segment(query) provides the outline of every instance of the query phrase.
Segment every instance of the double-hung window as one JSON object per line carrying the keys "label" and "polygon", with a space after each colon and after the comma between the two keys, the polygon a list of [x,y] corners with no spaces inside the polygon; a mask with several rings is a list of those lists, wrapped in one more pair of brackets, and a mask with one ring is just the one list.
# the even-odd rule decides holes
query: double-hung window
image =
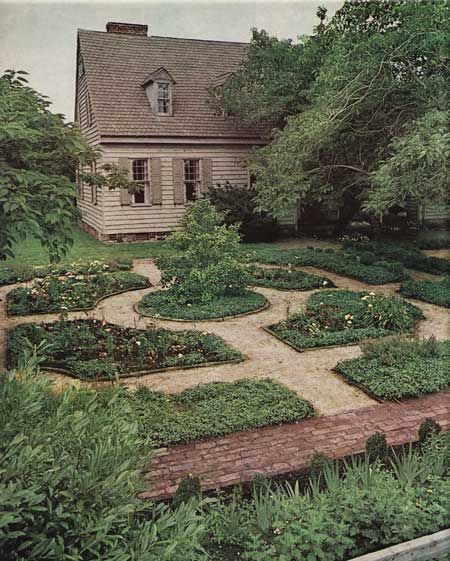
{"label": "double-hung window", "polygon": [[132,195],[132,204],[136,205],[149,204],[150,200],[150,188],[148,164],[148,159],[134,159],[131,163],[131,175],[136,187],[135,191]]}
{"label": "double-hung window", "polygon": [[170,114],[170,87],[168,83],[162,82],[157,82],[157,101],[158,113],[163,114]]}
{"label": "double-hung window", "polygon": [[198,197],[200,190],[201,181],[200,172],[200,160],[184,160],[184,175],[185,197],[186,201],[195,201]]}

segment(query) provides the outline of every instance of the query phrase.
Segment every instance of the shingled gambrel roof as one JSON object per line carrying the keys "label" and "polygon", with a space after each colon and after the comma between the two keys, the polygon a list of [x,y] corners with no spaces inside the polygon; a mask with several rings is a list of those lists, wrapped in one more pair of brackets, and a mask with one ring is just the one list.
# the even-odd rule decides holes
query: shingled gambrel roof
{"label": "shingled gambrel roof", "polygon": [[[246,56],[247,44],[215,41],[184,39],[79,30],[79,47],[84,63],[88,87],[97,124],[101,136],[130,136],[243,138],[258,139],[266,132],[261,128],[240,126],[234,119],[227,119],[214,113],[213,109],[207,103],[209,88],[213,87],[217,78],[227,73],[236,72]],[[153,113],[143,87],[141,85],[147,76],[163,66],[174,79],[173,94],[173,116],[158,116]]]}

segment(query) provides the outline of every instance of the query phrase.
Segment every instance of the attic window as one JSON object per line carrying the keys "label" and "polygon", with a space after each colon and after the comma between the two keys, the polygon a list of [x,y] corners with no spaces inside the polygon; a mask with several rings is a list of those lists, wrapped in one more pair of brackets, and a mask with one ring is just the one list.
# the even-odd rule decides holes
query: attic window
{"label": "attic window", "polygon": [[170,98],[169,83],[159,82],[157,84],[157,95],[158,113],[166,114],[170,113]]}
{"label": "attic window", "polygon": [[150,73],[141,84],[144,89],[150,104],[152,110],[155,114],[160,115],[171,116],[173,113],[173,87],[176,82],[165,67],[161,67]]}

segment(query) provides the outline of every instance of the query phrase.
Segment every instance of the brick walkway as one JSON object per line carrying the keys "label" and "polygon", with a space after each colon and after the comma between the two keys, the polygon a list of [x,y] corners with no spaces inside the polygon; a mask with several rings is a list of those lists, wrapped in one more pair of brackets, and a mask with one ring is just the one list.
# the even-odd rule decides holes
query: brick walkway
{"label": "brick walkway", "polygon": [[385,432],[389,444],[396,445],[414,441],[421,421],[430,416],[440,423],[444,431],[450,431],[450,391],[412,400],[400,404],[386,403],[337,415],[320,417],[293,424],[256,429],[210,440],[176,446],[162,450],[155,456],[144,477],[149,490],[141,494],[140,498],[165,499],[173,494],[180,479],[189,473],[200,476],[203,489],[214,489],[252,480],[257,473],[271,476],[294,473],[306,468],[315,451],[325,452],[329,457],[337,458],[363,451],[367,437],[377,431]]}

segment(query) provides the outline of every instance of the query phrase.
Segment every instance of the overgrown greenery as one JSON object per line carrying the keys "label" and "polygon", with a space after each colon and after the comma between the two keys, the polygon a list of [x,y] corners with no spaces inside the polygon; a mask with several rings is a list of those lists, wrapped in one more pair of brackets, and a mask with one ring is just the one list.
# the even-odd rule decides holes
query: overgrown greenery
{"label": "overgrown greenery", "polygon": [[315,248],[311,247],[304,249],[294,249],[282,250],[278,248],[263,248],[245,252],[244,257],[248,262],[270,264],[280,264],[294,266],[313,266],[374,285],[400,281],[408,277],[400,263],[375,260],[368,264],[352,253],[339,250]]}
{"label": "overgrown greenery", "polygon": [[64,275],[68,273],[76,275],[90,275],[100,273],[130,270],[132,266],[131,260],[124,258],[110,260],[90,260],[82,259],[64,264],[38,265],[34,266],[25,264],[21,265],[17,264],[10,267],[0,267],[0,285],[12,284],[18,282],[24,282],[36,278],[42,278],[48,275]]}
{"label": "overgrown greenery", "polygon": [[68,272],[63,278],[55,275],[49,275],[40,280],[36,280],[31,287],[21,287],[11,290],[7,295],[7,315],[27,315],[56,312],[63,310],[69,311],[94,308],[98,300],[112,294],[123,291],[135,289],[141,289],[150,286],[148,278],[131,272],[117,272],[87,275],[75,275]]}
{"label": "overgrown greenery", "polygon": [[433,338],[423,341],[399,339],[388,340],[371,343],[363,346],[363,357],[339,362],[335,369],[349,381],[356,384],[378,398],[392,400],[403,399],[444,390],[450,385],[450,342],[436,342]]}
{"label": "overgrown greenery", "polygon": [[292,314],[288,319],[268,327],[270,331],[299,350],[324,346],[348,344],[372,338],[378,338],[409,331],[413,328],[416,321],[422,317],[421,310],[398,297],[379,295],[374,293],[358,292],[342,290],[316,292],[308,298],[305,310]]}
{"label": "overgrown greenery", "polygon": [[249,270],[251,277],[249,282],[253,285],[266,287],[285,290],[310,290],[318,288],[334,288],[333,282],[328,278],[292,269],[268,268],[252,266]]}
{"label": "overgrown greenery", "polygon": [[231,433],[268,425],[296,421],[310,417],[314,413],[312,405],[287,388],[270,379],[255,380],[251,379],[242,379],[236,382],[215,382],[201,385],[174,395],[167,395],[141,387],[135,392],[124,392],[122,398],[129,402],[133,417],[137,419],[140,431],[156,446],[163,446]]}
{"label": "overgrown greenery", "polygon": [[277,485],[267,483],[256,487],[252,497],[244,498],[237,492],[233,496],[184,501],[175,509],[163,504],[155,505],[138,500],[136,496],[141,489],[138,469],[148,460],[149,444],[140,430],[131,402],[124,398],[124,389],[101,391],[67,389],[62,393],[53,392],[46,381],[26,371],[36,369],[36,361],[21,362],[19,373],[2,376],[0,380],[0,452],[2,459],[0,474],[0,558],[5,561],[41,561],[46,558],[67,561],[84,561],[88,558],[106,561],[212,561],[241,558],[250,561],[273,561],[282,559],[322,561],[339,561],[447,528],[450,508],[450,441],[448,435],[431,437],[420,449],[392,457],[390,468],[363,460],[348,462],[343,472],[334,464],[321,466],[321,485],[313,481],[306,494],[297,483]]}
{"label": "overgrown greenery", "polygon": [[260,208],[279,216],[292,207],[321,203],[330,199],[340,207],[340,216],[336,229],[341,230],[362,205],[366,211],[380,216],[393,205],[403,203],[407,198],[419,203],[437,202],[444,204],[449,202],[449,168],[450,142],[447,94],[450,84],[448,45],[450,34],[449,6],[446,0],[434,2],[413,2],[402,0],[398,2],[346,2],[330,20],[326,21],[326,10],[319,8],[318,13],[320,22],[313,35],[301,38],[298,43],[269,37],[265,31],[254,31],[247,62],[239,73],[225,85],[221,94],[215,91],[215,100],[226,112],[251,125],[275,126],[276,132],[269,144],[256,151],[249,168],[256,177],[257,200]]}
{"label": "overgrown greenery", "polygon": [[194,301],[185,303],[178,300],[171,290],[165,291],[157,291],[146,294],[138,304],[136,310],[141,313],[153,317],[164,317],[187,320],[202,320],[222,318],[246,313],[258,310],[267,305],[268,301],[263,295],[253,291],[247,290],[239,294],[220,295],[209,301],[203,302]]}
{"label": "overgrown greenery", "polygon": [[446,277],[441,281],[437,282],[429,281],[413,281],[413,280],[402,283],[400,288],[400,292],[404,297],[418,299],[438,305],[450,308],[450,277]]}
{"label": "overgrown greenery", "polygon": [[[35,237],[47,251],[52,261],[56,261],[66,254],[73,241],[71,236],[72,224],[78,215],[75,203],[75,176],[77,168],[90,165],[97,160],[98,154],[88,144],[75,125],[64,123],[64,116],[50,112],[50,103],[46,98],[29,87],[22,71],[7,70],[0,78],[0,151],[2,155],[0,162],[0,261],[13,256],[15,244],[31,236]],[[87,174],[85,181],[106,188],[114,188],[130,185],[124,170],[115,165],[104,166],[101,173]]]}
{"label": "overgrown greenery", "polygon": [[270,242],[276,240],[280,232],[280,226],[276,220],[265,213],[256,211],[256,203],[255,199],[256,193],[255,189],[246,185],[237,185],[226,182],[225,184],[214,186],[210,188],[208,196],[216,209],[220,212],[224,214],[226,224],[238,224],[240,233],[244,242]]}
{"label": "overgrown greenery", "polygon": [[160,328],[148,328],[144,330],[122,327],[97,320],[74,320],[40,324],[21,324],[10,331],[8,343],[8,360],[10,368],[16,366],[23,350],[28,345],[46,345],[44,366],[65,368],[78,378],[88,380],[111,379],[141,371],[150,372],[157,369],[176,366],[180,368],[196,365],[241,359],[240,353],[230,348],[218,336],[194,331],[172,331]]}

